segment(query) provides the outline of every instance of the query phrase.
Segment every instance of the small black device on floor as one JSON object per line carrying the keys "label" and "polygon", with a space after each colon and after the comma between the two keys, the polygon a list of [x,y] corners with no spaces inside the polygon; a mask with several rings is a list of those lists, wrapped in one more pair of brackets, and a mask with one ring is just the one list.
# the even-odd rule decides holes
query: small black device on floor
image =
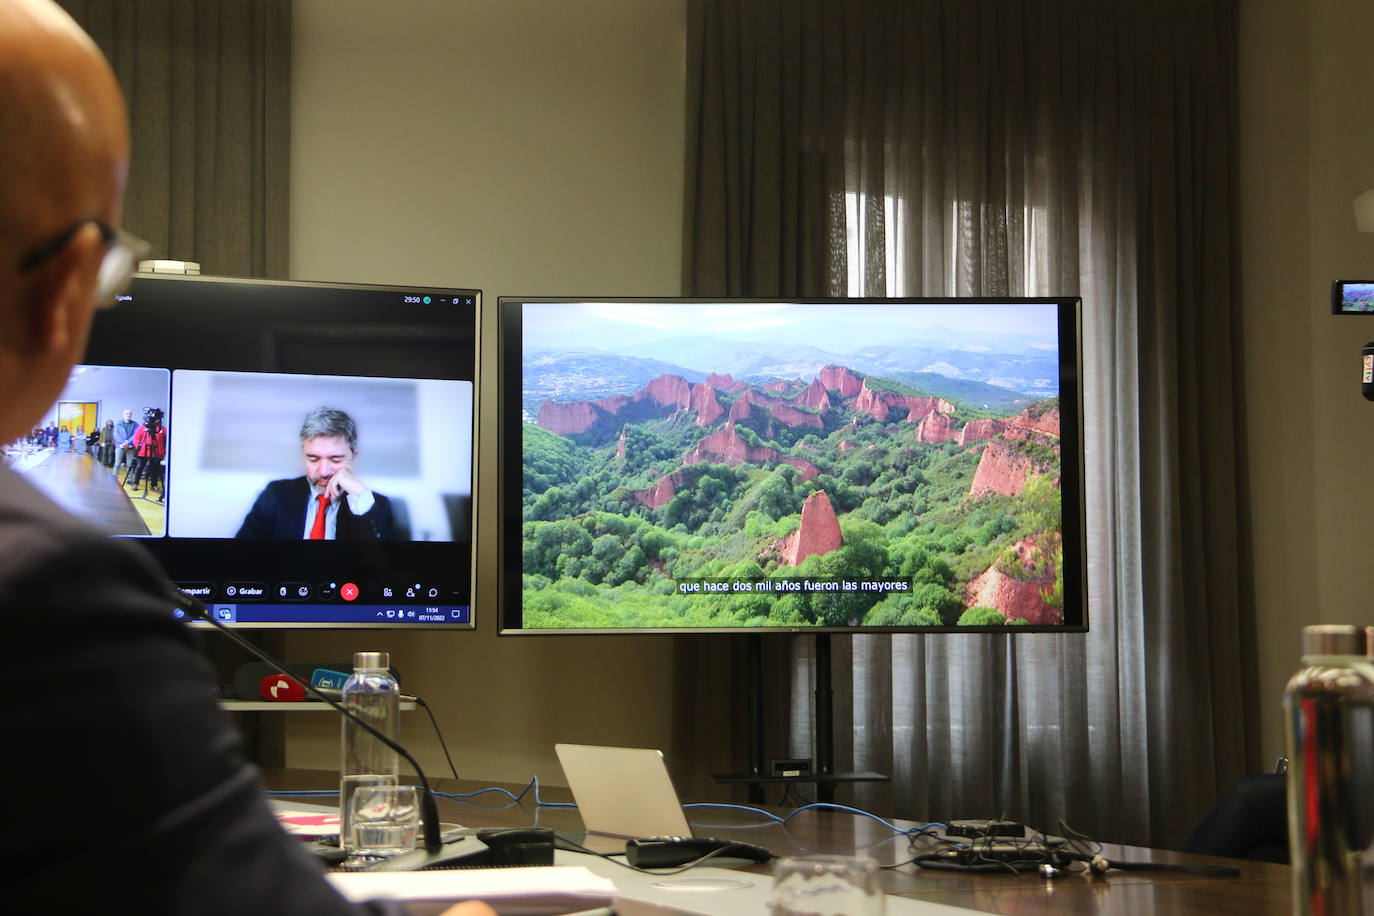
{"label": "small black device on floor", "polygon": [[765,848],[752,844],[714,838],[672,837],[654,837],[627,840],[626,855],[628,864],[637,868],[661,868],[685,865],[712,853],[718,853],[720,858],[738,858],[761,863],[767,862],[777,857]]}

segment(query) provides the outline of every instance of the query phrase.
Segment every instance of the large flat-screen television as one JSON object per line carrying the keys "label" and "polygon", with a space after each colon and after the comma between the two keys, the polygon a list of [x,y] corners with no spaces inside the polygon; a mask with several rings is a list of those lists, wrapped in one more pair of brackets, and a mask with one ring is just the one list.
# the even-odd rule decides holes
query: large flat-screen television
{"label": "large flat-screen television", "polygon": [[97,315],[84,358],[46,419],[41,443],[31,443],[24,473],[66,507],[116,536],[136,538],[155,556],[178,588],[201,599],[224,624],[252,627],[473,627],[474,434],[480,291],[139,274],[118,306]]}
{"label": "large flat-screen television", "polygon": [[501,498],[500,621],[502,634],[621,632],[1081,631],[1086,629],[1079,299],[714,300],[501,298],[499,304]]}

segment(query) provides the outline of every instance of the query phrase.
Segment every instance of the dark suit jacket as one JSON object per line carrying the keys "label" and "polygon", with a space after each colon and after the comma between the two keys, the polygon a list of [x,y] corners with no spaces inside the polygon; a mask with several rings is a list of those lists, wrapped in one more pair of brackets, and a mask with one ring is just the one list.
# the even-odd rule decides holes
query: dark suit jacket
{"label": "dark suit jacket", "polygon": [[318,862],[277,826],[255,769],[244,760],[237,731],[217,702],[214,680],[191,629],[172,617],[173,589],[144,550],[127,540],[109,538],[72,518],[13,473],[0,469],[0,608],[5,612],[7,635],[23,650],[10,653],[6,673],[14,684],[42,685],[5,694],[6,738],[14,764],[3,771],[11,782],[34,779],[34,767],[22,761],[41,760],[42,779],[58,791],[7,793],[6,814],[25,829],[0,832],[0,859],[12,865],[0,877],[0,896],[7,913],[102,912],[114,909],[155,916],[205,914],[220,916],[339,916],[401,912],[395,904],[349,905],[323,880]]}
{"label": "dark suit jacket", "polygon": [[[236,534],[237,538],[298,540],[302,538],[305,508],[312,490],[305,476],[297,478],[271,481],[261,492]],[[341,501],[336,521],[336,540],[394,540],[396,535],[390,503],[386,497],[374,491],[374,507],[364,515],[352,514],[347,499]]]}

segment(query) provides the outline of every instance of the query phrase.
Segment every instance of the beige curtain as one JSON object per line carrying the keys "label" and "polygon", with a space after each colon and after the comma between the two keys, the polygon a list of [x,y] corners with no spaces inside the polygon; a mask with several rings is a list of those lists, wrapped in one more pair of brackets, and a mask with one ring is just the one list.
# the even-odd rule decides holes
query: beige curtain
{"label": "beige curtain", "polygon": [[[1251,621],[1239,598],[1235,389],[1232,358],[1235,262],[1235,9],[1226,0],[689,0],[688,125],[684,291],[696,295],[1082,295],[1084,302],[1090,632],[1086,635],[907,635],[834,638],[836,748],[838,768],[885,772],[892,782],[857,786],[851,798],[868,808],[918,819],[1010,816],[1050,829],[1060,819],[1103,840],[1176,846],[1217,795],[1258,758]],[[770,754],[812,752],[812,642],[804,637],[769,639],[769,682],[784,684],[770,710]],[[681,640],[680,669],[694,676],[728,676],[715,641]],[[714,700],[699,694],[678,703],[679,739],[707,742]]]}
{"label": "beige curtain", "polygon": [[152,257],[201,262],[204,274],[284,278],[288,273],[288,227],[291,11],[290,0],[61,0],[62,5],[95,39],[109,59],[130,102],[133,155],[124,219],[127,229],[152,243]]}

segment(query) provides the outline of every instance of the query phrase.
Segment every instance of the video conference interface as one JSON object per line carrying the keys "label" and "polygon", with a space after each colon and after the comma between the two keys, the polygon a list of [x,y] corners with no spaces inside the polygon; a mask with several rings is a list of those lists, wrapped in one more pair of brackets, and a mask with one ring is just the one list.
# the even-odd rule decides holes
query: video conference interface
{"label": "video conference interface", "polygon": [[[86,354],[51,412],[53,423],[73,415],[102,434],[84,441],[88,464],[71,466],[108,492],[122,490],[126,498],[66,506],[114,535],[140,538],[183,592],[197,598],[222,622],[264,627],[305,625],[471,627],[475,343],[480,296],[477,291],[372,287],[140,276],[123,302],[97,317]],[[73,461],[74,430],[62,438],[64,423],[50,447],[45,428],[35,431],[52,463]],[[52,468],[35,467],[30,475],[38,486],[66,479]]]}

